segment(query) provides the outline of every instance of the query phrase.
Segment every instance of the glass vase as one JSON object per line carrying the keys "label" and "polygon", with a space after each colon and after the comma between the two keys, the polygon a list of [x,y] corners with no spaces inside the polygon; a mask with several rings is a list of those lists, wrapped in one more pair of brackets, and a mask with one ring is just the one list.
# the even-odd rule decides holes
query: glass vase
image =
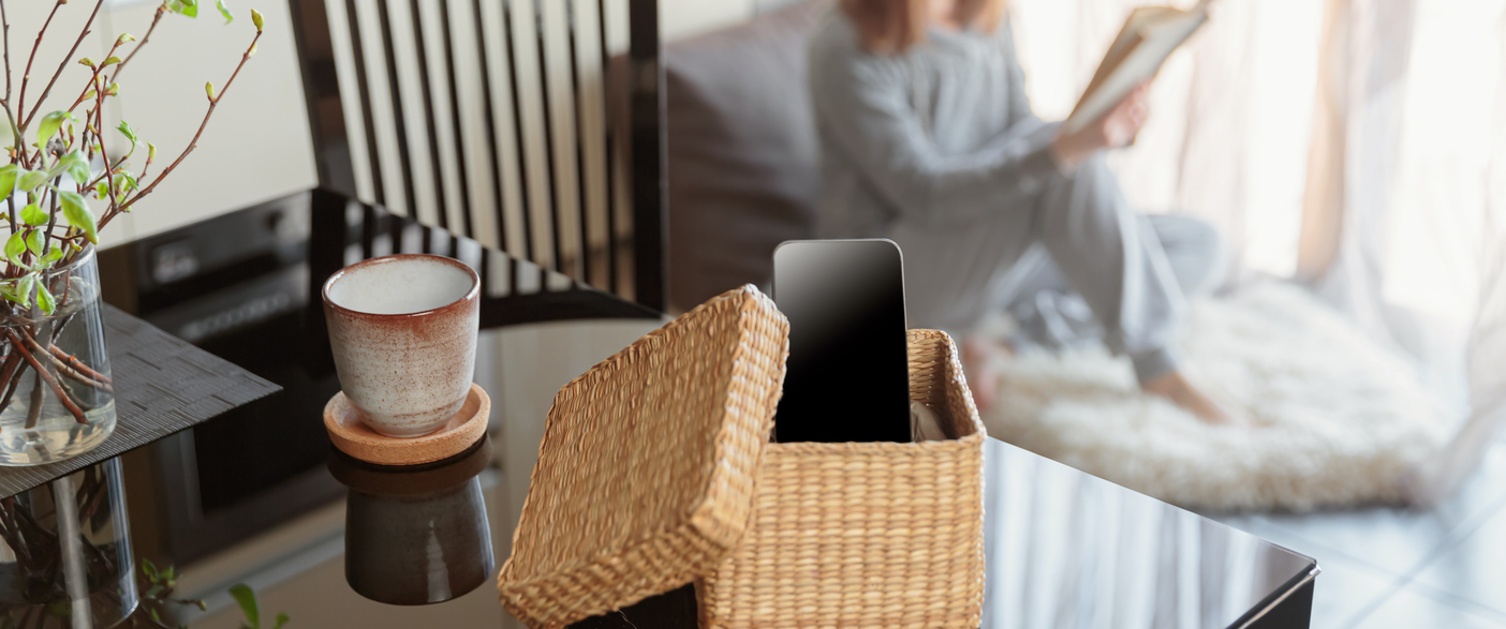
{"label": "glass vase", "polygon": [[38,281],[56,305],[49,314],[34,303],[29,309],[10,301],[1,302],[0,343],[4,355],[0,359],[0,466],[36,465],[66,459],[88,451],[103,443],[114,429],[116,419],[113,388],[100,313],[100,283],[94,248],[87,246],[54,268],[37,274]]}
{"label": "glass vase", "polygon": [[110,459],[35,489],[0,500],[0,627],[22,629],[63,627],[101,629],[117,625],[131,615],[139,602],[119,459]]}

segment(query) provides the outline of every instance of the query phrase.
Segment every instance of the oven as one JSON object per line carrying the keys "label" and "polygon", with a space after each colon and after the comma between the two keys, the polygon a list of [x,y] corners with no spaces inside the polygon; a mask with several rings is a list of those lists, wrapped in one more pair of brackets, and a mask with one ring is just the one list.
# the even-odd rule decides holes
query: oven
{"label": "oven", "polygon": [[340,389],[326,343],[304,342],[312,326],[324,325],[310,267],[310,195],[297,194],[100,252],[100,267],[107,270],[105,300],[173,334],[283,387],[281,391],[126,456],[129,503],[138,550],[145,556],[184,566],[341,498],[345,490],[323,469],[330,447],[319,413],[325,402]]}

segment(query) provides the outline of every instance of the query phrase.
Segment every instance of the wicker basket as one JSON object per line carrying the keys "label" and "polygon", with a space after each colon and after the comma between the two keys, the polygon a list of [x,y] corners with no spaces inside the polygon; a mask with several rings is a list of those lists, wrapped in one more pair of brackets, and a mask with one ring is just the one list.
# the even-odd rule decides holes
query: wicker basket
{"label": "wicker basket", "polygon": [[771,444],[767,442],[784,374],[788,324],[767,298],[750,286],[719,296],[634,343],[565,386],[555,398],[510,557],[498,577],[503,606],[532,627],[558,627],[696,582],[702,626],[719,627],[977,627],[981,612],[983,576],[981,477],[983,432],[949,338],[936,330],[910,332],[911,397],[935,409],[950,440],[919,443]]}
{"label": "wicker basket", "polygon": [[985,436],[949,336],[937,330],[912,330],[909,335],[910,397],[935,409],[950,440],[913,443],[770,443],[766,447],[756,489],[752,522],[734,553],[697,585],[702,627],[979,627],[984,577],[982,523],[982,448]]}
{"label": "wicker basket", "polygon": [[505,608],[532,627],[558,627],[674,589],[710,572],[742,537],[751,510],[754,482],[782,384],[788,324],[769,299],[750,286],[719,296],[644,337],[564,386],[554,400],[509,559],[500,571],[499,590]]}

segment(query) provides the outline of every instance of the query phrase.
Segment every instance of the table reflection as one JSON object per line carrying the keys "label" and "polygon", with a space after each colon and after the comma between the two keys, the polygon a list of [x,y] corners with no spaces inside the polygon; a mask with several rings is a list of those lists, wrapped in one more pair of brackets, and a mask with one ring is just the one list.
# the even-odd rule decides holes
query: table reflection
{"label": "table reflection", "polygon": [[347,488],[345,543],[345,577],[353,590],[370,600],[395,605],[422,605],[449,601],[491,581],[494,571],[491,532],[479,476],[490,462],[491,450],[486,437],[464,453],[437,463],[408,467],[378,466],[362,462],[334,450],[328,463],[331,474]]}
{"label": "table reflection", "polygon": [[1268,617],[1264,612],[1310,582],[1318,571],[1315,561],[1242,532],[991,438],[985,446],[986,575],[983,626],[996,629],[1055,628],[1162,629],[1259,626]]}

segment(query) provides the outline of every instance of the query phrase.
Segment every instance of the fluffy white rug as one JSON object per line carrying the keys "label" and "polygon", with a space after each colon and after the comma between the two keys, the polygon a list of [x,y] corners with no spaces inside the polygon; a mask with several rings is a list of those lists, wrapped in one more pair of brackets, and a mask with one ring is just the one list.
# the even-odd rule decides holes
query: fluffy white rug
{"label": "fluffy white rug", "polygon": [[1161,499],[1184,506],[1215,510],[1290,509],[1400,501],[1398,481],[1414,464],[1439,448],[1448,429],[1439,409],[1415,379],[1411,366],[1353,330],[1345,321],[1299,289],[1274,283],[1253,286],[1230,297],[1194,303],[1181,345],[1182,361],[1197,384],[1252,425],[1245,427],[1208,426],[1163,400],[1139,392],[1127,361],[1114,359],[1102,350],[1022,354],[1000,365],[999,399],[983,417],[991,435]]}

